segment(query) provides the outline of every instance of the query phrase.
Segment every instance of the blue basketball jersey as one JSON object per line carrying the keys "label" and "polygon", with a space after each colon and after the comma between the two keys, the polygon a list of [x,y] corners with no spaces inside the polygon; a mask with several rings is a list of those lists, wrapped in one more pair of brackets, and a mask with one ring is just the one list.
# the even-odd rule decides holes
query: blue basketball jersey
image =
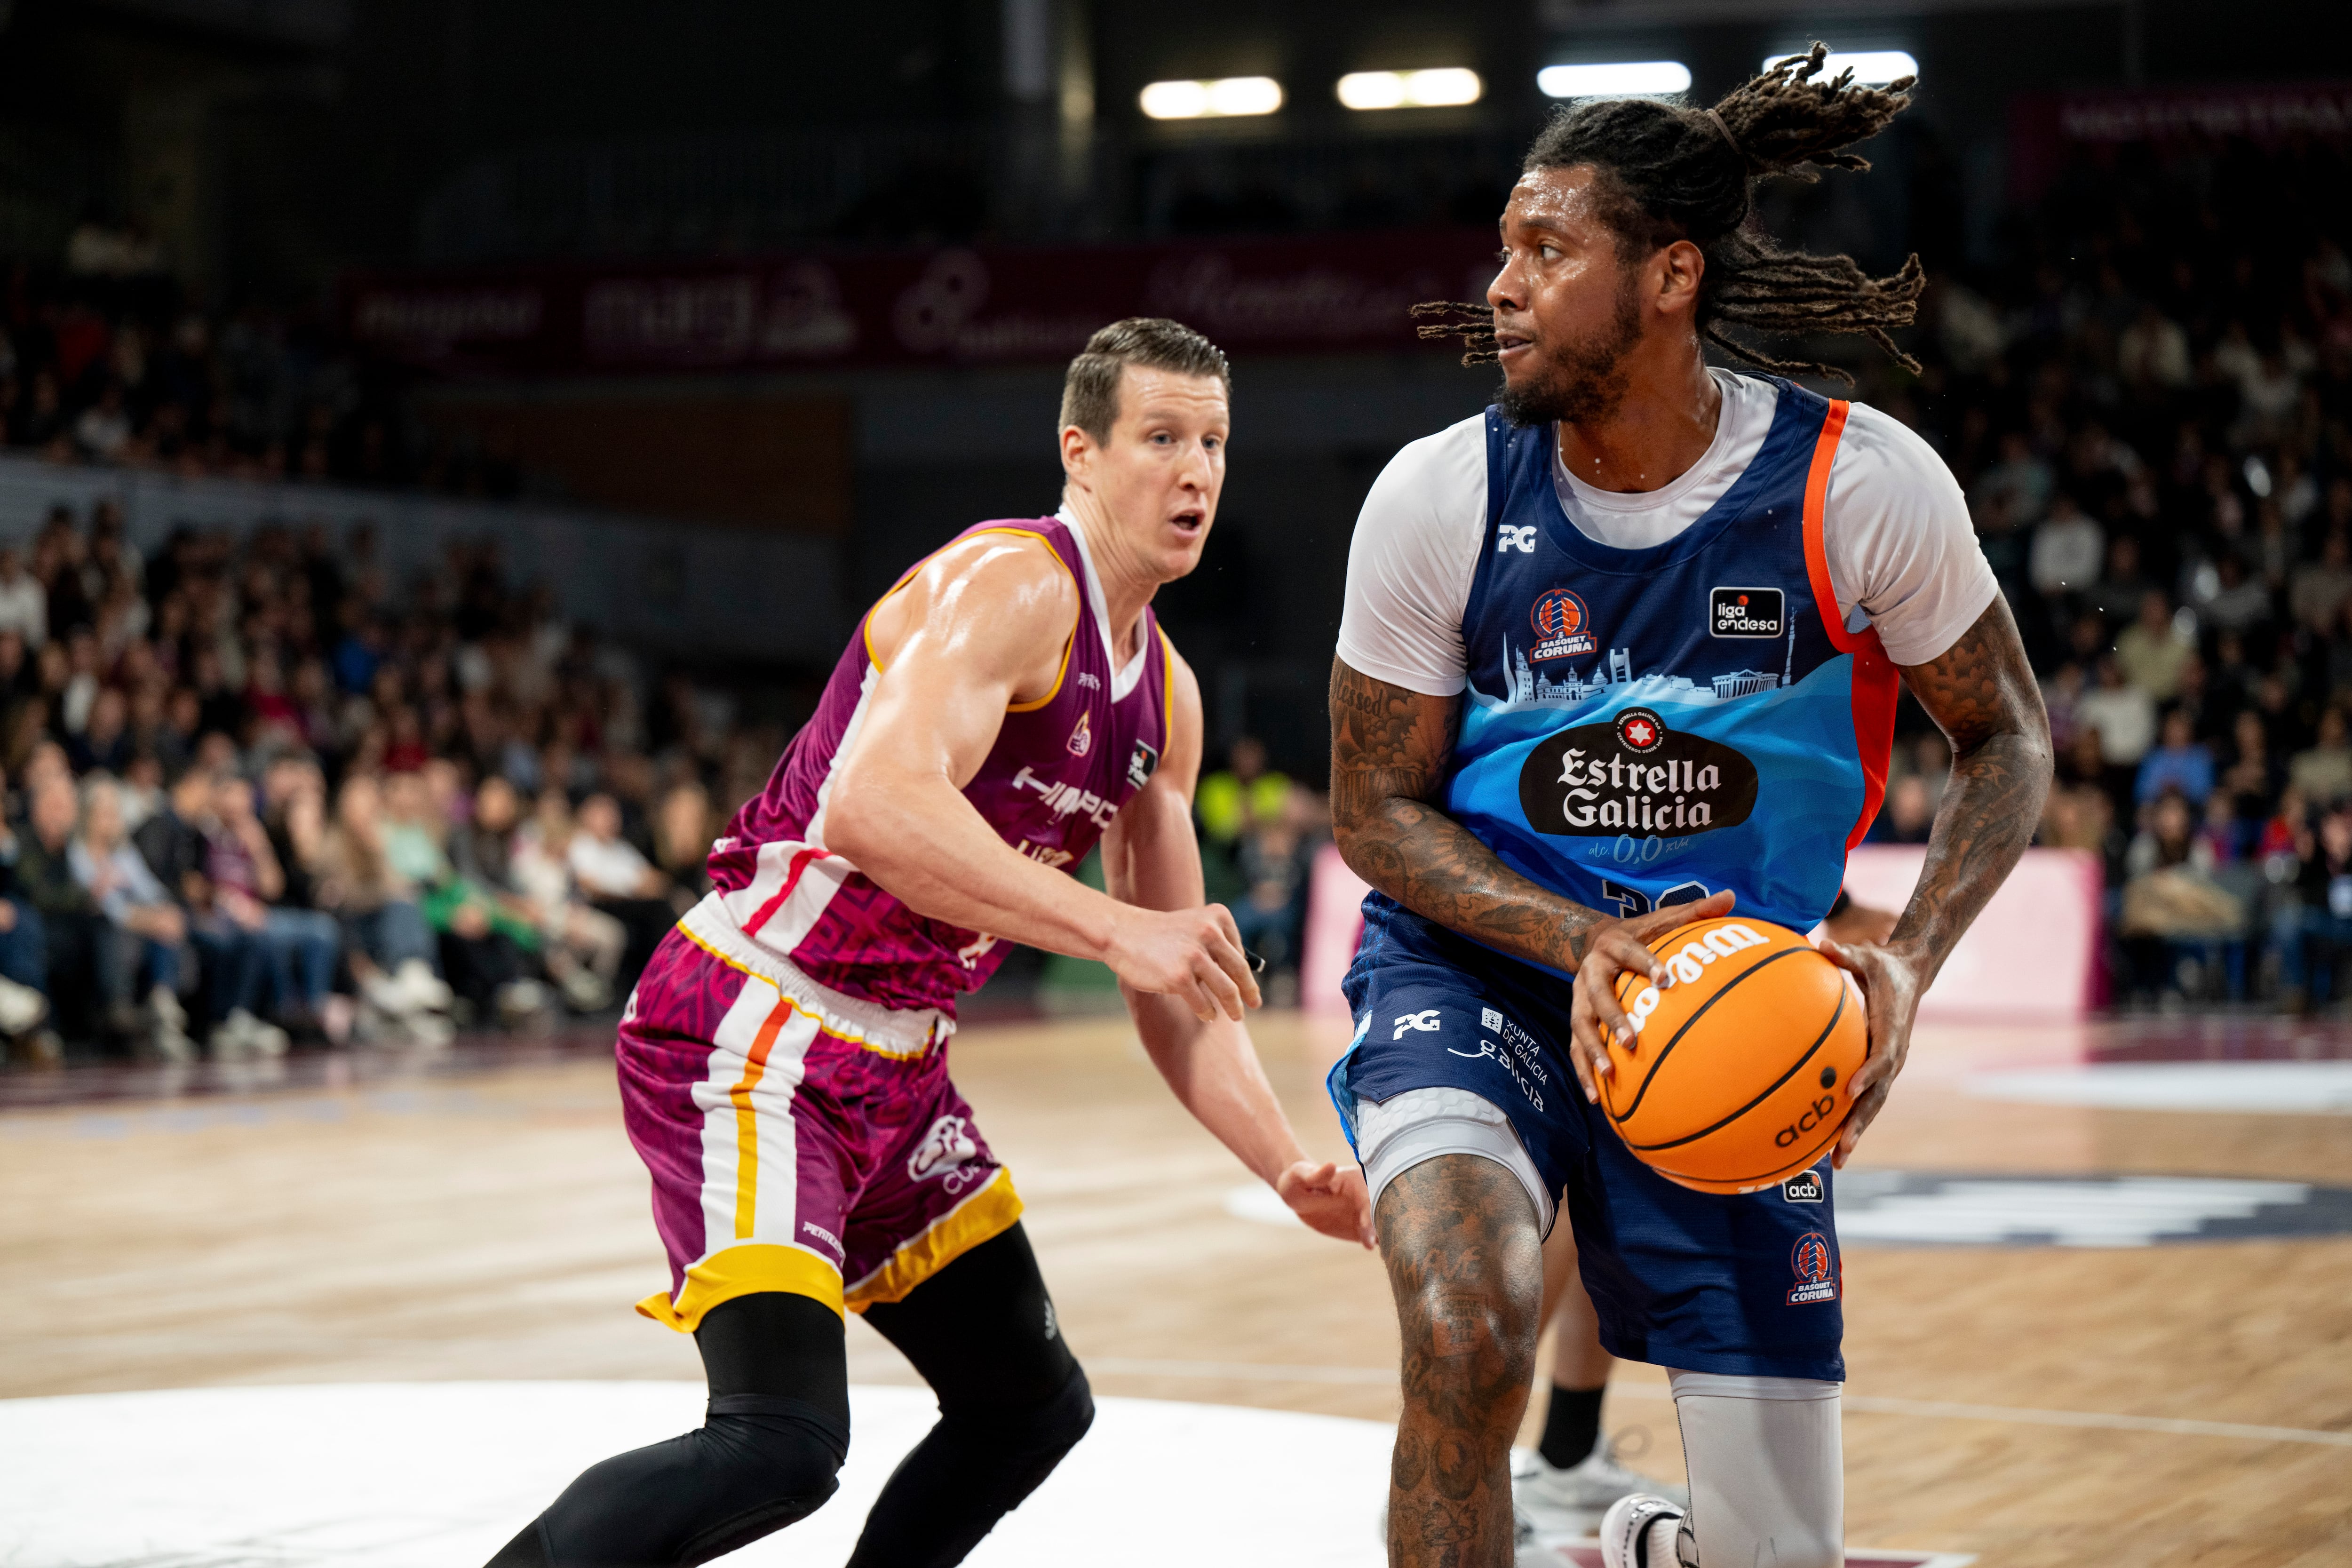
{"label": "blue basketball jersey", "polygon": [[[1554,488],[1554,426],[1517,427],[1492,407],[1486,414],[1489,515],[1463,626],[1469,684],[1441,805],[1516,871],[1587,907],[1627,916],[1730,889],[1738,912],[1804,931],[1827,913],[1842,883],[1846,854],[1874,817],[1884,792],[1898,677],[1874,631],[1848,632],[1838,613],[1822,545],[1822,504],[1847,407],[1780,380],[1775,416],[1759,452],[1724,496],[1695,523],[1660,546],[1626,551],[1594,542],[1570,523]],[[1375,891],[1364,912],[1375,929],[1421,920]]]}

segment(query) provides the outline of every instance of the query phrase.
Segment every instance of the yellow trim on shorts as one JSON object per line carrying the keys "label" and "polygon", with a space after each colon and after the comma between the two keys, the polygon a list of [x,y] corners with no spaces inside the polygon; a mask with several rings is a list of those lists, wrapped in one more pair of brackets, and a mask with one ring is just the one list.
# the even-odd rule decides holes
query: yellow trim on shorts
{"label": "yellow trim on shorts", "polygon": [[691,1334],[709,1310],[729,1300],[757,1293],[788,1293],[811,1298],[841,1315],[845,1310],[843,1284],[839,1270],[828,1260],[804,1248],[779,1244],[735,1244],[692,1264],[676,1300],[661,1292],[648,1297],[635,1305],[637,1313],[675,1331]]}
{"label": "yellow trim on shorts", "polygon": [[780,988],[773,980],[715,948],[682,922],[674,929],[709,956],[775,991],[782,1005],[816,1022],[821,1030],[837,1038],[893,1060],[916,1060],[929,1055],[933,1047],[929,1044],[902,1050],[879,1044],[809,1007]]}
{"label": "yellow trim on shorts", "polygon": [[1000,1167],[988,1184],[896,1250],[887,1261],[849,1289],[845,1299],[848,1310],[861,1312],[873,1304],[897,1302],[963,1254],[1009,1229],[1020,1218],[1024,1207],[1006,1170]]}

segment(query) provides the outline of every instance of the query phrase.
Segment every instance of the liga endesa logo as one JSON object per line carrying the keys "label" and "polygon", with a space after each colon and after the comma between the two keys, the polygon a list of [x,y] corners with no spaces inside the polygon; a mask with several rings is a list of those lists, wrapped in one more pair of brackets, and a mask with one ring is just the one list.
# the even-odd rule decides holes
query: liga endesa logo
{"label": "liga endesa logo", "polygon": [[1531,606],[1530,620],[1538,639],[1527,657],[1533,662],[1591,654],[1598,646],[1589,630],[1590,614],[1580,598],[1574,592],[1558,587],[1540,595]]}

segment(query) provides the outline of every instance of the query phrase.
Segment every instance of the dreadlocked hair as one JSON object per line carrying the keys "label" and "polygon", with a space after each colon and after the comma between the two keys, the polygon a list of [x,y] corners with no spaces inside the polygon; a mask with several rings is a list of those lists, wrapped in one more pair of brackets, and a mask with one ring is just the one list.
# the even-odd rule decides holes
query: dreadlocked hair
{"label": "dreadlocked hair", "polygon": [[[1775,336],[1862,335],[1914,374],[1922,368],[1888,334],[1913,323],[1926,276],[1916,253],[1893,276],[1872,278],[1848,256],[1786,252],[1746,226],[1758,181],[1782,176],[1812,183],[1824,166],[1864,172],[1870,163],[1846,149],[1883,130],[1909,102],[1910,76],[1877,88],[1856,86],[1851,69],[1825,79],[1827,47],[1817,41],[1807,55],[1782,60],[1705,110],[1640,98],[1594,100],[1559,112],[1536,139],[1523,164],[1528,171],[1590,164],[1601,175],[1594,194],[1629,260],[1685,238],[1699,246],[1706,259],[1695,321],[1700,334],[1731,358],[1771,372],[1822,375],[1852,383],[1852,375],[1833,365],[1776,357],[1728,335],[1727,327]],[[1423,339],[1461,338],[1466,364],[1495,362],[1491,311],[1484,304],[1433,302],[1412,307]]]}

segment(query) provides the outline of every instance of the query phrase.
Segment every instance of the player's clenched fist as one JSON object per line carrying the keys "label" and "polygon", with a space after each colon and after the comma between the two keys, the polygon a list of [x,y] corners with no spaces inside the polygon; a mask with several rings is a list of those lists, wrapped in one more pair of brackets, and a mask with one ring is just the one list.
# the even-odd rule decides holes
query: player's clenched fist
{"label": "player's clenched fist", "polygon": [[1104,960],[1123,983],[1137,991],[1176,996],[1204,1023],[1223,1016],[1238,1022],[1246,1007],[1261,1005],[1261,995],[1230,912],[1221,904],[1165,912],[1128,907],[1115,924]]}

